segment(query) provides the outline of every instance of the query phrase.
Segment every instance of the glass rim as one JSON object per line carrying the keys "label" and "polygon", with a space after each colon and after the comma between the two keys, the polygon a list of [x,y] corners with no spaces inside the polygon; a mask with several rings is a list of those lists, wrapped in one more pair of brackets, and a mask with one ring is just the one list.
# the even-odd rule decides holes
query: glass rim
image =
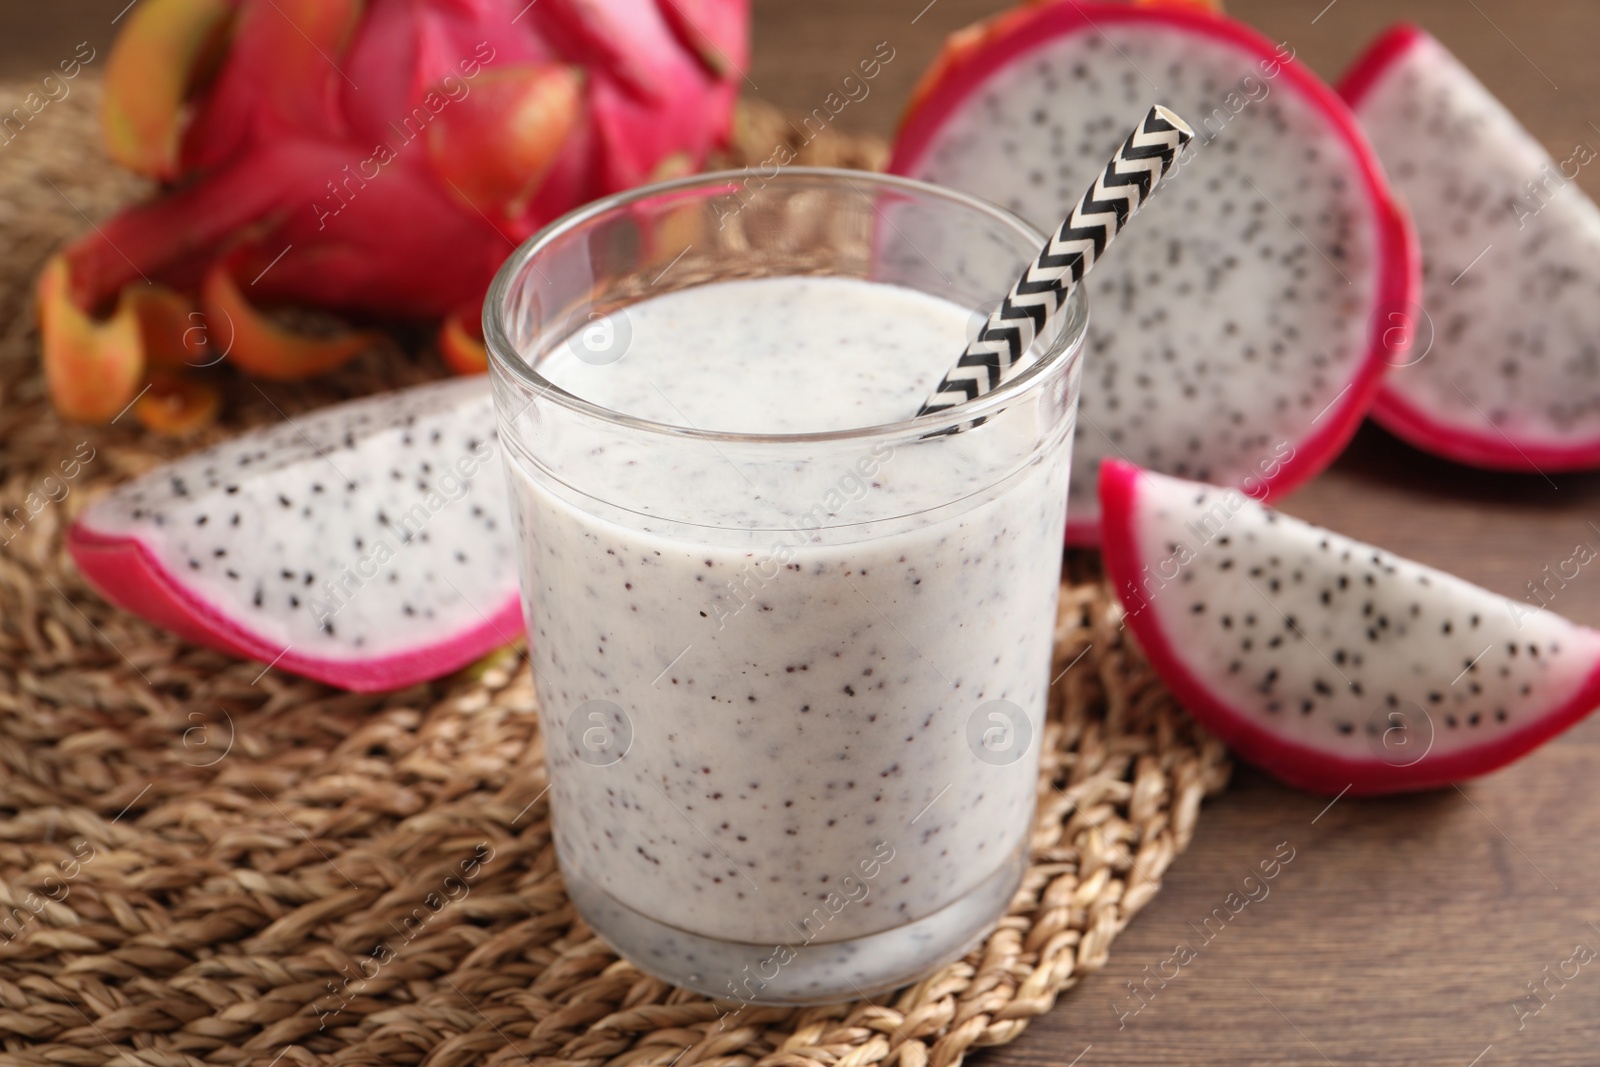
{"label": "glass rim", "polygon": [[[653,198],[692,189],[735,185],[751,176],[747,170],[717,170],[649,184],[598,199],[562,215],[527,238],[498,269],[483,303],[482,324],[489,366],[537,391],[536,399],[549,399],[572,412],[633,431],[719,443],[746,444],[790,444],[907,436],[930,437],[997,413],[1062,364],[1078,357],[1087,334],[1088,318],[1084,288],[1077,285],[1065,305],[1063,329],[1038,359],[988,393],[935,414],[840,430],[793,433],[751,433],[700,429],[633,416],[581,398],[546,378],[515,348],[506,326],[507,308],[515,281],[544,248],[601,217]],[[775,177],[760,176],[767,186],[803,179],[891,189],[949,203],[984,216],[1027,239],[1031,254],[1047,242],[1048,236],[1008,209],[960,190],[900,176],[842,168],[785,166]],[[956,351],[950,357],[952,367],[962,353]]]}

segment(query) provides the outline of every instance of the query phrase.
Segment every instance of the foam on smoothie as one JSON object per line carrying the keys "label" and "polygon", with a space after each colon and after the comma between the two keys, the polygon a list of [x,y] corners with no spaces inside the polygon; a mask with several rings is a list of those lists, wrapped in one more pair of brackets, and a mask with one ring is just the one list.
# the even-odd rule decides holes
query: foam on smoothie
{"label": "foam on smoothie", "polygon": [[966,345],[972,310],[915,290],[835,276],[750,279],[679,291],[625,309],[626,323],[607,328],[608,337],[625,330],[632,337],[620,361],[599,365],[583,361],[581,344],[559,347],[538,365],[544,376],[575,395],[618,412],[673,425],[733,433],[804,433],[868,427],[908,419]]}

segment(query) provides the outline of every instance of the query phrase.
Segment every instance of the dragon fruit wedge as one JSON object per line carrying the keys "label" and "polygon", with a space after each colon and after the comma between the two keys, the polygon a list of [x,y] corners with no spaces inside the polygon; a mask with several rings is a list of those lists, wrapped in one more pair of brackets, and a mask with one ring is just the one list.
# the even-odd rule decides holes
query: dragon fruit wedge
{"label": "dragon fruit wedge", "polygon": [[1442,44],[1416,27],[1401,25],[1383,36],[1351,70],[1340,86],[1414,214],[1423,249],[1423,305],[1428,313],[1432,345],[1388,377],[1372,409],[1377,422],[1421,449],[1467,464],[1506,470],[1551,471],[1600,467],[1600,309],[1594,279],[1600,267],[1600,210],[1573,179],[1598,153],[1586,143],[1576,144],[1558,163]]}
{"label": "dragon fruit wedge", "polygon": [[351,401],[255,431],[143,474],[90,504],[67,532],[67,546],[83,575],[112,602],[196,642],[347,689],[366,692],[401,688],[460,668],[522,634],[514,544],[488,380],[474,376]]}
{"label": "dragon fruit wedge", "polygon": [[1169,473],[1240,487],[1257,499],[1288,489],[1331,463],[1362,419],[1388,362],[1400,361],[1408,337],[1388,326],[1386,312],[1407,310],[1417,298],[1418,273],[1414,241],[1369,147],[1343,102],[1281,46],[1220,15],[1186,6],[1140,6],[1063,1],[1026,6],[956,35],[924,79],[899,133],[889,170],[968,190],[1009,207],[1040,228],[1052,231],[1127,129],[1156,101],[1169,105],[1198,131],[1163,193],[1087,280],[1091,318],[1069,508],[1068,540],[1093,543],[1099,527],[1094,475],[1103,457],[1119,455]]}
{"label": "dragon fruit wedge", "polygon": [[1600,634],[1530,604],[1508,600],[1447,574],[1271,511],[1237,491],[1180,480],[1109,458],[1100,467],[1104,562],[1132,630],[1156,671],[1188,710],[1243,757],[1286,782],[1315,792],[1373,794],[1437,787],[1491,771],[1521,756],[1600,706]]}
{"label": "dragon fruit wedge", "polygon": [[[319,373],[372,344],[373,335],[314,337],[288,331],[257,309],[280,303],[386,317],[443,318],[441,351],[458,370],[483,369],[477,322],[483,291],[508,250],[554,217],[595,197],[697,169],[727,134],[747,52],[748,0],[290,0],[143,0],[130,10],[108,61],[103,119],[106,144],[116,162],[164,182],[162,192],[96,227],[47,266],[38,293],[47,378],[58,410],[71,419],[106,420],[129,404],[153,368],[184,373],[225,359],[246,373],[281,379]],[[198,301],[203,329],[185,318]]]}

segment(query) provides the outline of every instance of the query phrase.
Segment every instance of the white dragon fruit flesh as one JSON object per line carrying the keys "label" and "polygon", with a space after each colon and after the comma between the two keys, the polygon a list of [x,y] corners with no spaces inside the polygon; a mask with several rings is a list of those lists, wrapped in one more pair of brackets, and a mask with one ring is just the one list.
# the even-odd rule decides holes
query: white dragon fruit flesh
{"label": "white dragon fruit flesh", "polygon": [[1600,467],[1600,209],[1578,186],[1579,171],[1598,157],[1594,147],[1580,141],[1555,160],[1444,46],[1418,28],[1402,25],[1380,38],[1340,85],[1413,214],[1422,245],[1424,321],[1417,323],[1418,342],[1407,364],[1388,376],[1372,410],[1377,422],[1418,447],[1460,462],[1491,468],[1540,472]]}
{"label": "white dragon fruit flesh", "polygon": [[1292,785],[1326,793],[1375,794],[1439,786],[1492,771],[1529,751],[1600,705],[1600,634],[1528,603],[1509,600],[1444,573],[1267,509],[1239,491],[1184,481],[1109,459],[1100,467],[1104,562],[1127,622],[1153,666],[1183,706],[1242,757]]}
{"label": "white dragon fruit flesh", "polygon": [[1027,6],[955,37],[923,82],[897,140],[890,170],[967,190],[1008,207],[1042,229],[1052,231],[1140,115],[1158,101],[1185,117],[1198,132],[1159,196],[1087,279],[1090,324],[1069,508],[1068,540],[1082,543],[1096,538],[1095,473],[1102,458],[1116,455],[1165,472],[1238,486],[1260,499],[1298,484],[1329,464],[1359,425],[1387,362],[1402,360],[1407,336],[1387,326],[1387,313],[1413,307],[1418,283],[1414,242],[1365,139],[1338,96],[1293,58],[1292,51],[1227,18],[1187,7],[1057,3]]}
{"label": "white dragon fruit flesh", "polygon": [[514,541],[488,380],[481,375],[366,398],[284,420],[145,473],[90,504],[69,530],[66,544],[84,576],[111,601],[192,641],[348,689],[371,692],[399,688],[456,670],[522,634]]}

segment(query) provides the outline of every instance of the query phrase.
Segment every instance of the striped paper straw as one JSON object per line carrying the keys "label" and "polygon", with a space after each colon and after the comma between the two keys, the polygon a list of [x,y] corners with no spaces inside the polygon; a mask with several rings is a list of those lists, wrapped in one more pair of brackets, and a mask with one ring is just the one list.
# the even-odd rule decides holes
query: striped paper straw
{"label": "striped paper straw", "polygon": [[1072,292],[1135,213],[1144,205],[1195,133],[1181,118],[1163,106],[1155,106],[1134,130],[989,318],[981,332],[919,410],[918,416],[944,411],[994,390],[1013,372]]}

